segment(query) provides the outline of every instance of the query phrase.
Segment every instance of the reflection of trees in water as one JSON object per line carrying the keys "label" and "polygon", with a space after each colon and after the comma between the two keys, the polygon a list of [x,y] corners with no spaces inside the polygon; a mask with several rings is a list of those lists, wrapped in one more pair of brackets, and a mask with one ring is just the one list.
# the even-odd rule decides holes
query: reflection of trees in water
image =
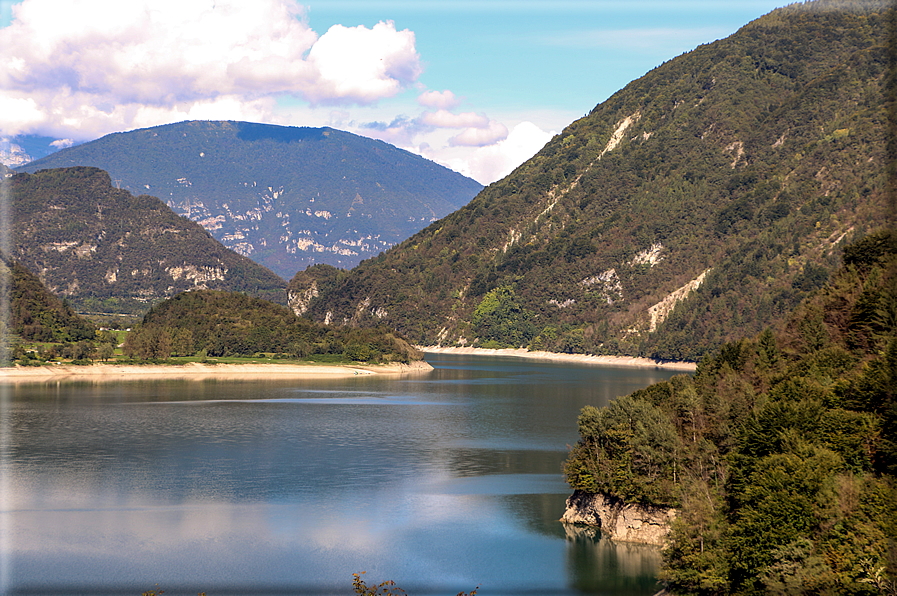
{"label": "reflection of trees in water", "polygon": [[567,496],[562,494],[520,494],[503,496],[502,500],[507,504],[510,512],[532,532],[544,536],[555,539],[563,539],[565,535],[563,525],[559,520],[563,513]]}
{"label": "reflection of trees in water", "polygon": [[653,594],[661,588],[656,578],[661,562],[660,549],[654,546],[614,541],[601,537],[599,528],[595,527],[567,524],[563,524],[567,542],[567,563],[569,575],[573,580],[573,588],[589,593],[600,593],[611,592],[619,596],[630,594],[635,595]]}

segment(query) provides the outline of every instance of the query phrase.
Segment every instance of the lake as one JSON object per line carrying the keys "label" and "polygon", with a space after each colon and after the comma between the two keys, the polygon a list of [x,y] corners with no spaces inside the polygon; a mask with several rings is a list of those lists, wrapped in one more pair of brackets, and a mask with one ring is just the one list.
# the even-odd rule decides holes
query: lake
{"label": "lake", "polygon": [[617,396],[674,376],[672,371],[578,365],[507,358],[428,354],[433,371],[411,376],[363,376],[328,380],[72,382],[3,386],[2,527],[0,531],[0,588],[7,594],[127,594],[135,596],[153,589],[175,594],[351,594],[352,574],[364,571],[367,584],[392,579],[410,595],[454,594],[479,587],[479,596],[521,594],[651,595],[657,591],[658,550],[645,546],[622,544],[567,530],[559,521],[570,492],[560,471],[568,449],[577,439],[576,419],[583,405],[604,405]]}

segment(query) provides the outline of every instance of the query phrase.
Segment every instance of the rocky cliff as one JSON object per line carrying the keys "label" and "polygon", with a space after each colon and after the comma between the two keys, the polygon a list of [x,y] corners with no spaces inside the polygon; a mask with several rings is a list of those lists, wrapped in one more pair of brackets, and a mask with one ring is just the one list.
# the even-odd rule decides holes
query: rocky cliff
{"label": "rocky cliff", "polygon": [[676,509],[633,504],[628,504],[621,500],[607,495],[576,490],[566,501],[566,509],[561,521],[568,524],[584,524],[598,527],[604,535],[614,540],[663,546],[671,524],[677,513]]}

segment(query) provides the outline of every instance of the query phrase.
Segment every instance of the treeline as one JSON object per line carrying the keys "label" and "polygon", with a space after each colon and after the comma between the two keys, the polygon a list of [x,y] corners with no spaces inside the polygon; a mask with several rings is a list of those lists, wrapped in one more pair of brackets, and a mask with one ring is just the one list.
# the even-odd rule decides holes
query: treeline
{"label": "treeline", "polygon": [[408,362],[422,359],[423,355],[401,337],[384,329],[363,329],[325,326],[297,316],[289,309],[280,305],[244,294],[205,290],[181,293],[147,312],[142,322],[127,335],[123,348],[125,355],[134,358],[163,360],[173,356],[188,356],[199,355],[217,357],[270,354],[293,358],[304,358],[316,355],[338,355],[350,360],[372,362]]}
{"label": "treeline", "polygon": [[663,578],[676,594],[860,594],[893,593],[897,571],[897,249],[897,234],[881,231],[844,249],[844,265],[825,288],[803,303],[781,327],[725,346],[701,362],[694,377],[680,376],[618,399],[605,408],[584,407],[578,421],[581,437],[565,464],[565,476],[573,488],[610,494],[628,501],[675,507],[680,510],[664,554]]}

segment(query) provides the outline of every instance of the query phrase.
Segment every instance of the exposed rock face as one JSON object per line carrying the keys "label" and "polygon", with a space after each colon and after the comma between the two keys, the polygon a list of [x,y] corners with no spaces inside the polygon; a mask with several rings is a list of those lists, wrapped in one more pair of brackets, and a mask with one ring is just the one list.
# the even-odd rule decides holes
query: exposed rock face
{"label": "exposed rock face", "polygon": [[560,521],[571,524],[583,524],[599,527],[604,535],[614,540],[663,546],[670,529],[670,525],[677,514],[677,510],[670,508],[656,507],[637,504],[628,504],[617,498],[606,495],[577,490],[566,500],[566,510]]}
{"label": "exposed rock face", "polygon": [[706,269],[698,277],[674,291],[660,302],[650,307],[649,309],[650,322],[649,331],[654,332],[657,328],[673,310],[677,303],[683,300],[693,291],[700,287],[710,269]]}
{"label": "exposed rock face", "polygon": [[288,304],[297,316],[302,316],[308,309],[311,300],[319,295],[317,282],[312,280],[311,286],[304,290],[300,291],[288,291]]}

